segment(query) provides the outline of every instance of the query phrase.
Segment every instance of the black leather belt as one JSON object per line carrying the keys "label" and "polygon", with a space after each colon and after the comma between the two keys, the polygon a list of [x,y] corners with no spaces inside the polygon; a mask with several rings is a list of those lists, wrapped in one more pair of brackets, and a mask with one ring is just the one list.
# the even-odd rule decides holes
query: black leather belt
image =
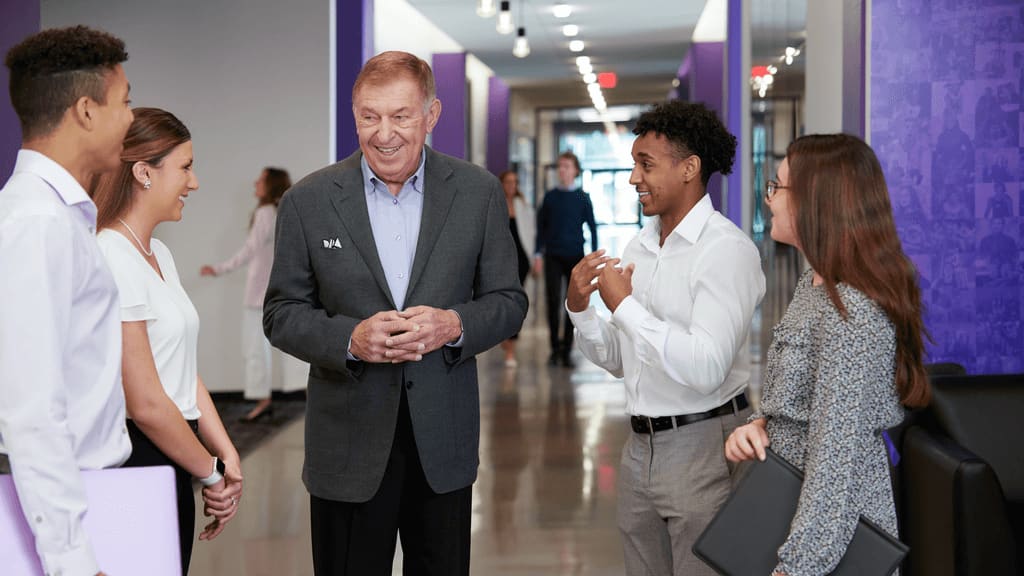
{"label": "black leather belt", "polygon": [[707,411],[699,413],[658,417],[650,417],[633,415],[630,419],[632,430],[637,433],[645,434],[673,429],[704,420],[716,417],[733,414],[747,408],[748,404],[745,394],[740,394],[722,405]]}

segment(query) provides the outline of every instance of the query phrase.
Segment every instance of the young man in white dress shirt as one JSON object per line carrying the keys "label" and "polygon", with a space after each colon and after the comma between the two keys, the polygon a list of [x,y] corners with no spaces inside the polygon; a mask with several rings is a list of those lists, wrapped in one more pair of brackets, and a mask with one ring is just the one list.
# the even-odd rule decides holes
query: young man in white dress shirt
{"label": "young man in white dress shirt", "polygon": [[[576,329],[579,346],[585,357],[624,380],[632,430],[622,454],[618,492],[618,523],[623,536],[626,571],[630,576],[715,574],[690,552],[693,543],[730,492],[730,470],[724,457],[724,439],[750,413],[744,393],[751,377],[746,343],[752,316],[766,289],[757,248],[741,230],[714,209],[705,188],[713,172],[730,173],[737,141],[705,105],[674,101],[655,106],[638,119],[632,153],[635,163],[630,180],[650,221],[628,245],[620,260],[599,250],[587,256],[573,270],[566,305]],[[600,316],[588,301],[596,290],[612,314],[610,320]]]}
{"label": "young man in white dress shirt", "polygon": [[79,470],[118,466],[128,458],[131,448],[125,425],[125,403],[121,380],[121,326],[117,288],[95,241],[96,208],[85,190],[96,174],[118,167],[123,139],[133,118],[128,97],[129,87],[121,63],[127,59],[123,41],[105,33],[80,26],[42,31],[14,46],[5,57],[10,73],[10,97],[22,127],[22,144],[12,176],[0,191],[0,355],[0,453],[7,454],[20,504],[35,536],[35,546],[45,573],[79,576],[101,573],[88,535],[83,528],[86,500]]}

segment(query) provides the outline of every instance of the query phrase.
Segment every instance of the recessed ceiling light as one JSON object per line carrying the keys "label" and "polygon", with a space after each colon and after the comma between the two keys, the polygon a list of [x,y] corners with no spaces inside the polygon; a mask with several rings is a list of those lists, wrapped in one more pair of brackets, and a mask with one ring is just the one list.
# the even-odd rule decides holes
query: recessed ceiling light
{"label": "recessed ceiling light", "polygon": [[556,18],[565,18],[569,17],[572,13],[572,7],[567,4],[563,3],[559,3],[554,6],[552,10],[553,14]]}
{"label": "recessed ceiling light", "polygon": [[569,47],[570,51],[575,52],[582,52],[585,48],[585,43],[581,40],[574,40],[569,43]]}
{"label": "recessed ceiling light", "polygon": [[569,37],[573,37],[579,34],[579,27],[573,24],[569,24],[562,27],[562,32],[564,36]]}

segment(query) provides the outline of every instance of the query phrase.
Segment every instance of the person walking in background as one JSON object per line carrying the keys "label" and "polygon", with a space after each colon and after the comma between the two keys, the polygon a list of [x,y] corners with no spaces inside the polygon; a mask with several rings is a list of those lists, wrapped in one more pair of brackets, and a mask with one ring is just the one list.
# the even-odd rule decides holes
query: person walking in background
{"label": "person walking in background", "polygon": [[546,193],[537,217],[537,224],[535,268],[537,272],[543,267],[546,295],[547,317],[551,350],[548,363],[554,365],[560,362],[567,367],[572,367],[573,326],[563,307],[567,285],[573,268],[584,256],[584,240],[582,228],[585,224],[590,229],[591,251],[597,251],[598,246],[596,222],[590,197],[581,188],[574,185],[581,172],[579,160],[573,152],[564,152],[559,157],[557,163],[559,186]]}
{"label": "person walking in background", "polygon": [[99,244],[119,289],[123,345],[122,376],[129,420],[127,426],[134,450],[124,466],[173,466],[178,494],[178,520],[183,574],[187,575],[194,537],[195,504],[191,481],[194,476],[203,485],[204,513],[215,518],[199,535],[200,540],[215,538],[235,513],[243,490],[239,456],[226,432],[209,393],[197,370],[199,317],[182,286],[171,253],[165,245],[151,235],[160,222],[180,221],[187,197],[199,187],[193,168],[193,149],[189,130],[171,113],[153,108],[137,108],[130,128],[124,140],[120,166],[97,180],[93,194],[98,210]]}
{"label": "person walking in background", "polygon": [[357,152],[302,179],[285,195],[279,208],[275,257],[264,308],[264,330],[274,347],[310,363],[303,480],[310,495],[311,531],[314,572],[319,576],[391,575],[397,535],[401,537],[405,575],[465,576],[469,575],[472,491],[479,462],[480,405],[475,356],[495,346],[520,329],[528,304],[512,263],[515,259],[506,206],[498,179],[479,167],[432,150],[424,144],[442,112],[429,64],[409,53],[390,51],[375,56],[365,63],[352,88],[353,112],[359,144]]}
{"label": "person walking in background", "polygon": [[254,184],[258,205],[250,221],[249,232],[244,244],[234,256],[219,264],[202,266],[200,272],[201,276],[218,276],[232,271],[243,265],[248,264],[242,327],[242,342],[246,376],[244,398],[258,402],[240,421],[246,424],[272,417],[271,382],[272,357],[270,344],[264,335],[262,327],[263,303],[273,261],[274,236],[278,205],[282,196],[292,186],[288,172],[280,168],[266,167]]}
{"label": "person walking in background", "polygon": [[837,566],[852,538],[859,518],[865,516],[896,538],[897,522],[883,431],[903,421],[903,407],[924,407],[931,396],[923,359],[924,352],[920,294],[915,267],[901,249],[883,173],[874,152],[861,139],[845,134],[803,136],[791,143],[774,180],[767,182],[766,199],[772,214],[771,238],[800,249],[810,265],[799,281],[792,301],[775,331],[767,357],[761,405],[747,424],[735,430],[726,441],[725,455],[732,462],[764,457],[767,445],[805,473],[797,509],[785,542],[779,549],[775,575],[828,574]]}
{"label": "person walking in background", "polygon": [[[529,254],[533,254],[533,244],[535,237],[535,229],[536,217],[530,205],[518,187],[518,177],[515,171],[507,170],[498,175],[503,188],[509,213],[510,229],[516,249],[520,284],[524,285],[525,281],[531,270],[531,266]],[[502,342],[502,348],[505,354],[504,361],[506,367],[513,368],[517,366],[516,349],[517,334]]]}
{"label": "person walking in background", "polygon": [[[715,210],[705,188],[713,172],[731,173],[737,143],[713,111],[702,105],[677,100],[658,105],[641,115],[636,124],[632,155],[635,164],[630,177],[649,222],[627,246],[620,260],[599,251],[589,254],[573,269],[566,306],[576,327],[583,355],[624,382],[632,431],[622,452],[618,491],[618,524],[623,537],[626,574],[630,576],[664,575],[687,576],[715,574],[691,552],[692,545],[730,493],[731,471],[722,455],[725,437],[749,415],[745,393],[752,377],[747,340],[754,312],[766,290],[758,249],[744,232]],[[611,313],[610,320],[600,316],[588,301],[596,290]]]}
{"label": "person walking in background", "polygon": [[20,123],[23,138],[12,176],[0,191],[0,473],[9,464],[18,499],[32,533],[42,569],[48,574],[91,576],[101,572],[88,530],[82,524],[88,507],[80,470],[117,467],[127,459],[132,448],[124,426],[125,401],[121,383],[121,341],[117,287],[95,241],[96,209],[85,190],[96,174],[117,168],[123,138],[132,121],[128,82],[121,64],[127,60],[124,42],[114,36],[82,26],[40,31],[11,48],[4,61],[10,72],[10,99]]}

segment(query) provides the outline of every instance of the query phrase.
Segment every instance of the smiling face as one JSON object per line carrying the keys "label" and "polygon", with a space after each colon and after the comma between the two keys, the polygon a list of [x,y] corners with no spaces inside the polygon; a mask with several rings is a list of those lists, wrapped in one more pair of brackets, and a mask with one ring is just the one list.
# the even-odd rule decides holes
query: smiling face
{"label": "smiling face", "polygon": [[[697,199],[687,197],[687,181],[693,179],[693,156],[683,159],[677,158],[678,153],[675,146],[665,137],[655,132],[649,132],[634,139],[632,154],[634,163],[629,182],[636,187],[644,216],[658,216],[673,227],[683,218]],[[699,175],[699,163],[697,170]]]}
{"label": "smiling face", "polygon": [[439,100],[435,99],[428,103],[418,84],[411,77],[403,76],[382,84],[364,84],[354,96],[353,109],[360,148],[374,174],[388,185],[394,194],[401,186],[418,168],[427,136],[435,126],[440,115],[441,105]]}
{"label": "smiling face", "polygon": [[789,165],[788,158],[784,158],[780,164],[777,173],[777,181],[779,185],[771,199],[767,201],[767,205],[772,214],[771,227],[771,237],[778,242],[788,244],[799,248],[799,243],[796,231],[796,222],[790,195],[791,191],[788,187],[790,183]]}
{"label": "smiling face", "polygon": [[198,189],[198,181],[193,170],[193,146],[191,141],[187,141],[173,148],[158,166],[148,166],[147,173],[151,181],[151,189],[140,191],[139,196],[157,218],[157,222],[170,221],[179,221],[188,195]]}

